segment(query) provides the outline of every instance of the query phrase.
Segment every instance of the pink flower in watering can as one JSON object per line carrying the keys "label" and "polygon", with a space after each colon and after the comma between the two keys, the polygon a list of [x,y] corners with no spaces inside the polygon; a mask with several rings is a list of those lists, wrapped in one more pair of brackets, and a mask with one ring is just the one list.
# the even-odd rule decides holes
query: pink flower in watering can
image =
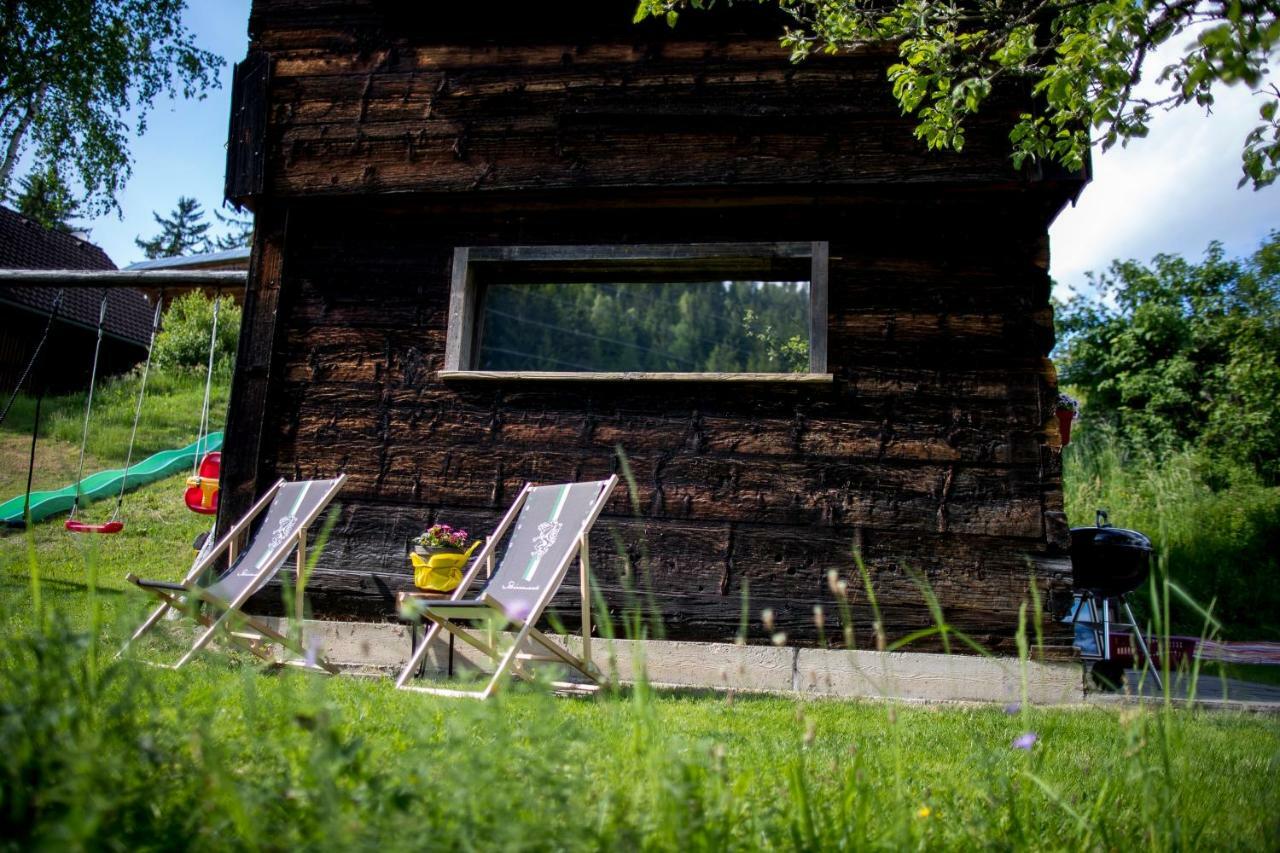
{"label": "pink flower in watering can", "polygon": [[456,529],[446,524],[435,524],[413,540],[414,545],[425,550],[438,550],[443,549],[461,551],[466,549],[469,539],[468,531],[461,529]]}

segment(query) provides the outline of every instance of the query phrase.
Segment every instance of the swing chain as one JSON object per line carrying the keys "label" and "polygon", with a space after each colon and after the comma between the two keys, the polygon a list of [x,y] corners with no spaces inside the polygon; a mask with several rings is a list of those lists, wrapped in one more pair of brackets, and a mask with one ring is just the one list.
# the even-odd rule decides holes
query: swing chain
{"label": "swing chain", "polygon": [[193,460],[193,478],[198,478],[202,456],[201,448],[207,445],[207,440],[210,414],[212,378],[216,349],[220,306],[222,295],[220,286],[215,292],[212,319],[212,327],[202,410],[196,445],[196,453]]}
{"label": "swing chain", "polygon": [[[31,497],[42,402],[47,390],[48,380],[46,376],[44,381],[40,383],[37,391],[28,461],[28,467],[21,525],[24,529],[31,525]],[[14,391],[4,410],[0,415],[0,423],[3,422],[28,376],[36,364],[58,314],[66,290],[60,289],[55,297],[47,323],[41,338]]]}
{"label": "swing chain", "polygon": [[107,311],[109,291],[103,287],[100,305],[100,310],[94,354],[91,371],[90,382],[86,403],[76,480],[76,492],[68,519],[74,519],[79,506],[81,494],[81,483],[83,476],[89,424],[99,362],[100,349],[104,334]]}
{"label": "swing chain", "polygon": [[37,362],[50,333],[52,327],[59,313],[61,304],[65,293],[65,289],[60,289],[54,299],[45,328],[9,399],[0,415],[0,425],[6,419],[22,388]]}
{"label": "swing chain", "polygon": [[162,289],[157,299],[144,368],[141,379],[129,443],[119,491],[114,509],[108,521],[117,521],[120,513],[127,484],[127,479],[145,395],[145,391],[156,337],[160,326],[164,302],[164,293]]}

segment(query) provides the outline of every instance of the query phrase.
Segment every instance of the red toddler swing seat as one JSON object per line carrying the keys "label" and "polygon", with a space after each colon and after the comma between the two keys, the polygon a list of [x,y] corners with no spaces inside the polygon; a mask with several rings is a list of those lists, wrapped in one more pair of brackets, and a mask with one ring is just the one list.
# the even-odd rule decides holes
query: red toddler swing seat
{"label": "red toddler swing seat", "polygon": [[186,479],[187,488],[184,492],[184,502],[191,511],[206,515],[217,515],[219,503],[220,451],[214,451],[206,454],[200,463],[197,475]]}

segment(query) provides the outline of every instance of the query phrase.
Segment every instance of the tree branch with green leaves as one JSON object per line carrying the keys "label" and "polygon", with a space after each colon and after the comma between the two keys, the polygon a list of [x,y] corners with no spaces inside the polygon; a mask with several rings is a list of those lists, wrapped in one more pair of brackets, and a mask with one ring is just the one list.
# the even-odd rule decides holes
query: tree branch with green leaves
{"label": "tree branch with green leaves", "polygon": [[[916,119],[915,135],[930,148],[960,151],[964,147],[966,121],[981,110],[998,82],[1022,83],[1033,96],[1034,108],[1020,114],[1010,132],[1011,156],[1017,168],[1028,162],[1053,162],[1073,171],[1083,167],[1092,144],[1106,149],[1147,135],[1155,113],[1193,105],[1210,112],[1222,87],[1244,85],[1259,97],[1258,123],[1242,142],[1242,185],[1264,188],[1280,177],[1280,93],[1270,65],[1280,51],[1280,15],[1274,2],[1205,2],[1201,0],[972,0],[965,2],[926,0],[737,0],[779,7],[792,18],[780,38],[797,62],[816,52],[833,53],[871,46],[896,45],[898,60],[887,69],[888,84],[904,113]],[[675,27],[682,11],[712,8],[718,0],[640,0],[636,21],[658,15]],[[1152,60],[1162,48],[1189,42],[1178,60],[1159,66]],[[1138,88],[1147,79],[1153,86]]]}
{"label": "tree branch with green leaves", "polygon": [[83,189],[86,215],[117,208],[116,197],[132,173],[128,142],[130,134],[143,134],[150,105],[161,95],[201,99],[208,88],[217,86],[223,58],[196,47],[193,34],[181,22],[186,0],[6,0],[0,4],[0,198],[7,197],[15,170],[24,153],[32,153],[32,172],[42,172],[55,162],[74,174]]}

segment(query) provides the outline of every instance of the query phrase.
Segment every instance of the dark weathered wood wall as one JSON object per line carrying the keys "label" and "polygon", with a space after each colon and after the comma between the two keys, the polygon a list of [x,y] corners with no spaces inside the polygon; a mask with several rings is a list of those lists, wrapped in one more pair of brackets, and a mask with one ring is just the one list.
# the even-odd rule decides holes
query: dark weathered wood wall
{"label": "dark weathered wood wall", "polygon": [[[258,0],[254,48],[271,56],[264,195],[250,200],[270,227],[260,227],[228,437],[227,506],[235,508],[274,477],[349,474],[342,514],[310,588],[318,614],[389,618],[392,593],[411,585],[403,542],[436,518],[484,532],[525,482],[595,477],[619,470],[620,447],[635,477],[635,504],[620,490],[593,539],[593,561],[612,607],[623,606],[626,582],[651,583],[669,636],[725,640],[737,632],[743,583],[749,586],[753,639],[764,637],[757,612],[769,606],[793,638],[813,639],[815,604],[834,616],[828,569],[856,582],[852,549],[865,557],[893,635],[930,622],[917,582],[927,579],[953,623],[996,647],[1008,647],[1031,580],[1052,609],[1061,605],[1070,582],[1050,405],[1055,395],[1045,227],[1079,179],[1018,175],[1007,164],[1001,110],[973,129],[967,157],[926,155],[884,92],[882,56],[859,56],[794,67],[754,23],[715,40],[698,30],[634,34],[609,20],[579,33],[551,28],[491,33],[486,44],[459,22],[391,22],[382,4]],[[827,387],[441,382],[452,251],[458,245],[719,241],[830,240],[829,361],[836,383]],[[1061,654],[1070,641],[1051,625],[1048,641]]]}

